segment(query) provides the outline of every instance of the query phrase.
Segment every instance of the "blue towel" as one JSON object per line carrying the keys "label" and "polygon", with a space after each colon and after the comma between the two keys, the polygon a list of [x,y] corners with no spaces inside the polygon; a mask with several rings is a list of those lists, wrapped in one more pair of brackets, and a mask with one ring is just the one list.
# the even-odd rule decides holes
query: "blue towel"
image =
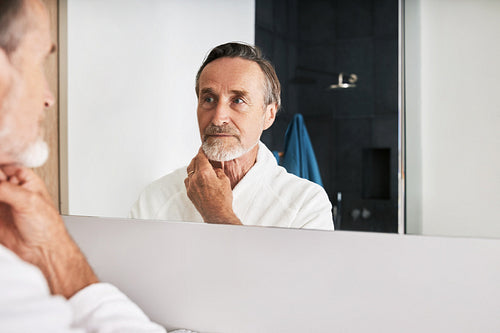
{"label": "blue towel", "polygon": [[313,149],[304,121],[302,114],[295,114],[292,121],[288,127],[285,136],[285,141],[284,154],[280,160],[279,164],[285,168],[288,172],[309,180],[323,186],[318,166]]}

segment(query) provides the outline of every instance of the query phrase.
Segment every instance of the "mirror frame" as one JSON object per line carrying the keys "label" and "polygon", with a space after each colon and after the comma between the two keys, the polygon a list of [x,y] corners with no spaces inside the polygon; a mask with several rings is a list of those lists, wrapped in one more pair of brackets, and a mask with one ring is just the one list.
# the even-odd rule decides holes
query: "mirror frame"
{"label": "mirror frame", "polygon": [[404,0],[398,0],[398,234],[406,234],[406,170],[405,166],[406,156],[405,152],[406,148],[405,125],[405,74],[404,70],[405,66],[405,24],[404,15],[405,11],[404,4]]}

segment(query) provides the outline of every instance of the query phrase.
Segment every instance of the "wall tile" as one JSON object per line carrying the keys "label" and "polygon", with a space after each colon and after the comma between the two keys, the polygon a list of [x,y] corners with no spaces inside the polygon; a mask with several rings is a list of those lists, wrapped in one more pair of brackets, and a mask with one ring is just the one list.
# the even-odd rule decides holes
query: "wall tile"
{"label": "wall tile", "polygon": [[334,2],[326,0],[299,0],[299,32],[300,40],[312,43],[325,42],[331,42],[335,40],[335,21]]}
{"label": "wall tile", "polygon": [[376,37],[383,37],[388,38],[397,39],[398,35],[398,0],[375,0],[374,3],[374,32]]}
{"label": "wall tile", "polygon": [[390,180],[391,198],[396,199],[398,195],[398,138],[396,133],[398,132],[398,117],[397,113],[392,115],[384,116],[378,116],[372,120],[372,141],[373,147],[387,148],[391,148],[390,167],[392,171]]}
{"label": "wall tile", "polygon": [[288,13],[287,0],[274,0],[275,11],[274,14],[274,31],[281,35],[285,35],[289,33],[289,17]]}
{"label": "wall tile", "polygon": [[398,110],[398,43],[396,39],[383,39],[374,41],[375,60],[374,64],[375,68],[374,84],[375,92],[375,110],[376,114],[397,114]]}
{"label": "wall tile", "polygon": [[371,146],[371,120],[367,118],[359,118],[357,119],[337,119],[336,124],[336,151],[335,155],[336,163],[338,191],[345,192],[352,192],[356,197],[361,198],[362,184],[362,150]]}
{"label": "wall tile", "polygon": [[337,1],[336,20],[337,39],[350,39],[364,37],[369,37],[373,36],[373,0],[350,0],[348,1]]}
{"label": "wall tile", "polygon": [[336,187],[335,180],[335,174],[336,172],[333,155],[335,150],[335,133],[333,129],[335,128],[334,119],[331,115],[322,115],[318,116],[304,116],[304,121],[306,125],[320,170],[324,188],[330,196],[334,196],[334,191]]}
{"label": "wall tile", "polygon": [[336,108],[337,112],[336,116],[341,117],[364,116],[372,115],[374,111],[373,65],[373,43],[371,39],[357,39],[359,40],[341,41],[338,42],[336,48],[336,71],[346,74],[355,73],[358,77],[355,88],[345,89],[338,89],[331,92],[336,98]]}
{"label": "wall tile", "polygon": [[255,40],[255,45],[259,47],[263,53],[266,58],[271,59],[273,55],[274,49],[274,37],[273,33],[259,27],[256,27]]}
{"label": "wall tile", "polygon": [[256,1],[256,9],[255,16],[257,25],[272,31],[273,30],[274,14],[274,0],[266,0],[264,1]]}
{"label": "wall tile", "polygon": [[327,44],[323,44],[319,45],[299,45],[299,61],[298,66],[313,70],[330,73],[335,73],[335,45]]}

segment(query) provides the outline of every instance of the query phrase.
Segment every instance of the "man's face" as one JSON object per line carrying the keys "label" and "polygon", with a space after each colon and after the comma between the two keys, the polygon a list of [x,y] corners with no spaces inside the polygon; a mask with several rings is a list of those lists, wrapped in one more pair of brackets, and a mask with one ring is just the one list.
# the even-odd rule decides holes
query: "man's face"
{"label": "man's face", "polygon": [[262,131],[270,127],[274,120],[276,112],[276,104],[264,105],[265,83],[265,76],[257,63],[240,58],[232,58],[224,57],[213,61],[204,68],[199,79],[198,103],[197,114],[203,150],[209,159],[216,161],[226,161],[238,158],[253,148],[259,141]]}
{"label": "man's face", "polygon": [[0,64],[2,71],[0,80],[5,84],[0,86],[0,115],[0,164],[17,163],[32,165],[43,163],[43,157],[31,156],[43,154],[39,151],[43,144],[42,135],[40,125],[44,115],[44,108],[50,106],[54,103],[54,99],[48,87],[44,69],[44,64],[47,57],[54,49],[50,36],[48,15],[43,5],[38,1],[26,1],[29,8],[25,14],[29,16],[30,26],[22,38],[18,47],[7,59],[4,51],[0,49]]}

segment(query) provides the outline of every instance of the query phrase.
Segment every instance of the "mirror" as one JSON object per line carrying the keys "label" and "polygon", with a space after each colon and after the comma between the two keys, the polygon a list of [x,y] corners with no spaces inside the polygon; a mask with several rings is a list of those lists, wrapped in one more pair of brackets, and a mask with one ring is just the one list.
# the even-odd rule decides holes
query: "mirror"
{"label": "mirror", "polygon": [[[256,16],[257,1],[213,1],[208,4],[200,0],[186,1],[151,0],[146,3],[139,0],[109,0],[100,2],[67,0],[67,93],[67,154],[62,156],[67,177],[65,213],[74,215],[125,216],[140,192],[150,182],[188,163],[198,149],[199,141],[195,112],[194,76],[206,53],[215,45],[234,40],[259,44],[258,24],[274,21],[271,13],[300,7],[301,1],[273,1],[266,17]],[[470,49],[463,43],[469,57],[460,59],[467,64],[474,50],[490,50],[498,36],[498,5],[485,0],[456,7],[451,1],[443,1],[438,4],[422,0],[407,0],[399,4],[406,20],[398,25],[405,32],[405,69],[400,80],[406,84],[406,94],[400,94],[400,100],[407,105],[406,136],[390,144],[389,162],[392,169],[397,161],[394,154],[407,141],[407,167],[400,177],[407,177],[407,201],[396,194],[405,188],[395,189],[394,177],[390,178],[389,195],[398,202],[386,201],[387,205],[403,207],[407,205],[407,228],[408,233],[500,237],[492,202],[498,202],[500,185],[497,172],[500,162],[496,151],[499,141],[498,119],[489,97],[500,87],[494,79],[499,70],[495,57],[498,53],[498,45],[490,52],[482,52],[480,71],[463,73],[462,79],[473,77],[488,84],[474,92],[484,97],[475,112],[483,112],[482,121],[473,122],[474,142],[487,141],[479,161],[470,160],[464,170],[462,161],[454,155],[453,171],[434,168],[445,163],[451,156],[445,154],[436,160],[436,151],[429,151],[435,142],[441,142],[440,151],[479,151],[467,142],[467,131],[461,131],[462,143],[458,149],[454,137],[435,136],[441,130],[454,125],[439,116],[440,129],[429,127],[441,113],[454,117],[454,111],[464,106],[459,102],[471,85],[450,85],[448,74],[456,78],[464,63],[443,61],[457,54],[443,48],[457,30],[464,32],[452,39],[456,47],[461,40],[474,41],[476,48]],[[343,69],[327,68],[327,72],[312,74],[303,70],[286,77],[290,90],[287,96],[297,96],[296,92],[314,90],[314,85],[329,86]],[[387,9],[389,1],[360,1],[348,1],[351,11],[332,11],[339,16],[342,27],[360,28],[354,22],[353,7],[374,9],[376,3]],[[262,139],[274,149],[279,149],[279,138],[294,111],[291,103]],[[458,180],[463,170],[478,173],[480,169],[486,180],[471,179],[467,191],[473,194],[453,200],[461,191]],[[335,103],[343,108],[352,103],[362,103],[367,101],[353,98],[356,90],[345,90]],[[298,56],[321,71],[323,59],[314,59],[314,44]],[[360,151],[365,160],[387,160],[387,152]],[[457,101],[452,105],[437,102],[440,96],[430,95],[444,89]],[[321,5],[336,9],[341,1],[308,1],[317,6],[316,15],[322,12]],[[356,208],[362,211],[363,205],[356,203],[344,209],[346,221]],[[329,158],[321,154],[326,145],[316,144],[318,160]],[[438,187],[432,187],[443,174],[449,180]],[[336,188],[328,190],[332,203],[336,204]],[[460,19],[453,20],[445,13],[458,11]],[[322,39],[321,30],[314,31],[314,25],[305,25]],[[467,20],[468,6],[472,7],[473,21]],[[276,57],[263,43],[262,47],[269,57]],[[441,59],[440,66],[433,64],[434,55]],[[395,128],[393,117],[391,126],[378,125],[382,128]],[[364,81],[364,75],[358,75],[358,85]],[[471,31],[487,36],[478,39]],[[377,230],[372,225],[359,230]],[[392,210],[393,218],[397,222],[397,210]],[[397,80],[388,84],[398,89]],[[323,124],[321,117],[310,121]],[[317,102],[310,98],[300,104]],[[359,74],[346,68],[346,74]],[[484,187],[473,186],[475,180]],[[464,209],[468,212],[465,217],[460,216]],[[447,57],[438,57],[441,50]],[[486,126],[487,132],[476,126]],[[332,174],[322,177],[332,180]]]}
{"label": "mirror", "polygon": [[[68,68],[68,213],[74,215],[92,215],[110,217],[125,217],[145,185],[190,162],[200,145],[196,116],[196,96],[194,92],[194,77],[207,52],[216,45],[235,40],[258,45],[275,66],[282,85],[282,108],[274,125],[261,138],[271,150],[283,151],[285,131],[294,113],[302,113],[316,153],[324,185],[337,214],[337,229],[397,232],[397,217],[398,53],[398,0],[389,0],[382,2],[361,1],[357,3],[328,1],[239,1],[235,4],[224,1],[154,1],[146,3],[137,0],[100,2],[97,8],[94,2],[67,0]],[[357,83],[346,89],[331,88],[343,71],[347,80],[357,75]],[[330,33],[324,33],[324,29],[335,29]]]}

